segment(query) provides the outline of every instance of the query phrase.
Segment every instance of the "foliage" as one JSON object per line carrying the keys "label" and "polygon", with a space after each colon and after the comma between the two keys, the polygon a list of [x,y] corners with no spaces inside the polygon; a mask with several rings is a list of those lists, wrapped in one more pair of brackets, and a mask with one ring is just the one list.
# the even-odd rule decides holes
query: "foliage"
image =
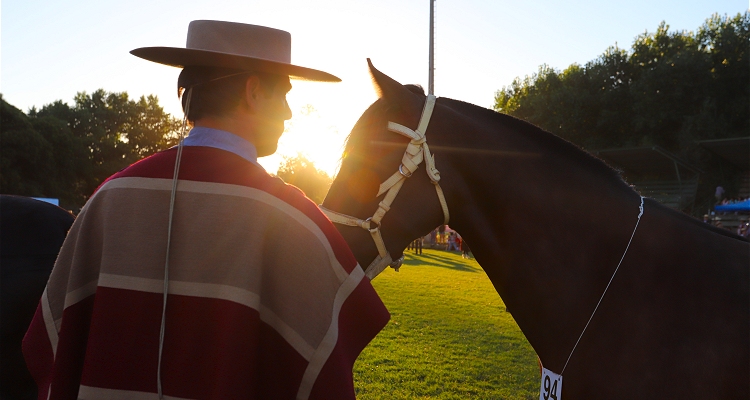
{"label": "foliage", "polygon": [[574,64],[562,71],[557,71],[543,64],[535,74],[513,82],[496,93],[494,109],[528,121],[586,148],[603,148],[658,145],[684,156],[695,156],[695,140],[746,136],[750,130],[750,58],[747,51],[750,38],[750,15],[747,11],[732,18],[713,15],[694,33],[685,31],[671,32],[663,21],[654,33],[644,33],[636,37],[629,52],[613,45],[599,57],[583,66]]}
{"label": "foliage", "polygon": [[41,196],[45,191],[43,178],[53,170],[48,162],[52,154],[52,146],[43,136],[36,131],[29,120],[23,112],[12,106],[0,98],[0,143],[2,150],[0,161],[0,183],[3,193],[13,193],[13,189],[21,193],[31,196]]}
{"label": "foliage", "polygon": [[535,353],[518,327],[484,272],[474,260],[464,260],[456,253],[425,249],[423,255],[407,254],[404,266],[398,274],[389,268],[371,282],[392,314],[389,323],[364,350],[354,365],[355,388],[359,399],[538,399],[540,372]]}
{"label": "foliage", "polygon": [[59,100],[43,106],[40,110],[32,108],[27,115],[2,100],[1,104],[2,122],[0,137],[2,152],[0,159],[0,192],[12,194],[60,198],[62,207],[71,208],[80,208],[88,197],[104,179],[123,168],[144,157],[175,144],[180,122],[164,112],[155,96],[142,97],[137,101],[129,99],[127,93],[110,93],[101,89],[89,94],[82,92],[76,94],[73,107]]}
{"label": "foliage", "polygon": [[638,35],[629,51],[612,46],[596,59],[582,66],[574,64],[560,72],[543,64],[534,75],[515,79],[510,85],[496,92],[494,109],[521,118],[587,149],[660,146],[688,161],[703,170],[694,212],[702,214],[712,203],[714,189],[718,184],[735,193],[741,171],[699,147],[695,141],[749,136],[750,132],[750,13],[746,12],[732,17],[713,15],[695,32],[669,32],[669,26],[662,22],[655,32]]}
{"label": "foliage", "polygon": [[306,195],[317,204],[322,203],[332,183],[332,178],[323,171],[317,169],[311,161],[307,159],[304,155],[300,154],[294,157],[284,157],[284,161],[278,170],[276,175],[287,183],[295,186],[302,190]]}

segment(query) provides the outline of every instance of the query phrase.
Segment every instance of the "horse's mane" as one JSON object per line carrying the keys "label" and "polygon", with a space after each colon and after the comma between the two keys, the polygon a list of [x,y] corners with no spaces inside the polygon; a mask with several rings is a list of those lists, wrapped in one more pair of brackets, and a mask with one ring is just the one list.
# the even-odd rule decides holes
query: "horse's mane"
{"label": "horse's mane", "polygon": [[556,153],[566,155],[580,162],[590,171],[599,173],[608,178],[615,179],[626,184],[622,177],[621,172],[610,166],[602,160],[587,152],[580,147],[541,128],[528,122],[509,115],[461,101],[448,98],[441,98],[441,104],[475,121],[491,126],[502,125],[518,131],[533,139],[544,148]]}

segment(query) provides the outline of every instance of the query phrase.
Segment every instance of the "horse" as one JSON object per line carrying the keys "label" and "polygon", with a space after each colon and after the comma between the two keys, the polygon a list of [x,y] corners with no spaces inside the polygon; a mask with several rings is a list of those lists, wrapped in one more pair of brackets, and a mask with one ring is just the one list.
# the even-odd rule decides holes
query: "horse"
{"label": "horse", "polygon": [[51,204],[23,196],[0,195],[0,267],[2,274],[0,285],[0,352],[2,359],[0,366],[0,399],[37,399],[37,386],[27,368],[21,350],[22,340],[32,319],[62,244],[74,220],[74,216],[61,208]]}
{"label": "horse", "polygon": [[[750,397],[750,243],[737,235],[711,226],[642,196],[624,181],[618,171],[573,144],[519,119],[449,98],[431,99],[418,86],[402,85],[374,68],[368,59],[374,83],[381,96],[358,119],[347,140],[339,171],[321,207],[338,226],[361,266],[369,265],[368,277],[404,255],[403,250],[414,238],[423,236],[448,219],[451,227],[460,232],[546,369],[565,378],[561,393],[550,393],[549,381],[541,385],[543,398],[628,398],[651,399],[676,398],[718,399]],[[422,174],[413,164],[426,163]]]}

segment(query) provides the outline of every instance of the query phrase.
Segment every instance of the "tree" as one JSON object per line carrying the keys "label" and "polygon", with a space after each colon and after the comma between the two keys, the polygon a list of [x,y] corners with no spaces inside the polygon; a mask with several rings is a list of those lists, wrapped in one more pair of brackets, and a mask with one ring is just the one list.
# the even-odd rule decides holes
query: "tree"
{"label": "tree", "polygon": [[687,157],[695,156],[695,140],[745,136],[750,128],[750,73],[747,44],[750,40],[750,14],[746,12],[731,18],[714,15],[695,32],[669,32],[669,26],[662,22],[654,33],[643,33],[636,38],[629,52],[615,46],[608,49],[599,57],[583,66],[575,64],[560,72],[544,65],[535,74],[516,80],[496,93],[495,109],[526,120],[584,147],[597,149],[611,147],[658,145]]}
{"label": "tree", "polygon": [[49,173],[53,172],[53,165],[49,161],[52,156],[52,147],[46,139],[35,130],[29,119],[23,112],[9,104],[0,95],[0,149],[0,192],[5,193],[12,193],[30,196],[43,196],[45,192],[44,182]]}
{"label": "tree", "polygon": [[721,17],[715,13],[698,31],[696,37],[700,49],[708,54],[710,58],[712,81],[710,96],[714,101],[710,109],[704,111],[707,117],[717,121],[722,127],[713,132],[716,138],[733,136],[734,132],[750,132],[750,119],[747,114],[750,109],[750,50],[747,45],[750,40],[750,13],[739,14],[733,18]]}
{"label": "tree", "polygon": [[657,145],[677,154],[703,170],[696,204],[710,204],[714,188],[719,184],[730,189],[741,171],[699,148],[696,141],[748,136],[750,129],[750,13],[746,12],[732,17],[713,15],[695,32],[679,31],[673,33],[663,21],[653,33],[646,32],[636,37],[629,51],[614,46],[609,48],[600,56],[582,66],[574,64],[560,72],[543,64],[535,74],[517,79],[496,93],[494,109],[521,118],[587,149],[598,149],[649,146]]}
{"label": "tree", "polygon": [[59,101],[46,105],[38,111],[32,109],[30,116],[38,118],[50,116],[66,122],[75,138],[80,139],[88,151],[88,158],[92,168],[92,178],[88,180],[89,186],[83,189],[90,194],[107,177],[138,160],[156,152],[177,144],[180,121],[165,113],[158,103],[158,98],[152,95],[147,97],[143,96],[137,101],[130,100],[127,93],[112,93],[99,89],[90,95],[85,92],[80,92],[75,95],[73,108]]}
{"label": "tree", "polygon": [[307,159],[304,155],[299,154],[295,157],[284,157],[284,161],[278,170],[276,175],[287,183],[295,186],[302,190],[306,195],[317,204],[322,203],[332,183],[332,178],[323,171],[317,169],[311,161]]}
{"label": "tree", "polygon": [[100,89],[89,95],[83,92],[76,94],[73,107],[59,100],[43,106],[40,110],[32,108],[27,115],[3,100],[1,105],[2,123],[0,134],[2,149],[0,158],[0,192],[13,194],[59,198],[64,208],[79,209],[102,181],[114,173],[140,159],[176,144],[180,122],[162,110],[155,96],[141,97],[138,101],[130,100],[127,93],[110,93]]}
{"label": "tree", "polygon": [[46,197],[56,197],[60,199],[60,203],[79,207],[84,204],[90,192],[88,182],[93,180],[93,167],[88,161],[88,152],[84,141],[74,136],[65,121],[49,116],[38,118],[34,118],[30,120],[33,127],[50,145],[52,150],[47,160],[51,168],[42,180]]}

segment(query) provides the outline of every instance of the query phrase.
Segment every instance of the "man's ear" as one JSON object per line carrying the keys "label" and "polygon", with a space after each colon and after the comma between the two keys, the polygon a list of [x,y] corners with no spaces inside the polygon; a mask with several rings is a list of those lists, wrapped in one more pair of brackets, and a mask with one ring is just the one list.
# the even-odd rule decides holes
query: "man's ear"
{"label": "man's ear", "polygon": [[257,75],[252,75],[245,81],[245,105],[250,112],[255,112],[257,108],[257,101],[263,94],[261,93],[262,89],[260,83],[260,79]]}

